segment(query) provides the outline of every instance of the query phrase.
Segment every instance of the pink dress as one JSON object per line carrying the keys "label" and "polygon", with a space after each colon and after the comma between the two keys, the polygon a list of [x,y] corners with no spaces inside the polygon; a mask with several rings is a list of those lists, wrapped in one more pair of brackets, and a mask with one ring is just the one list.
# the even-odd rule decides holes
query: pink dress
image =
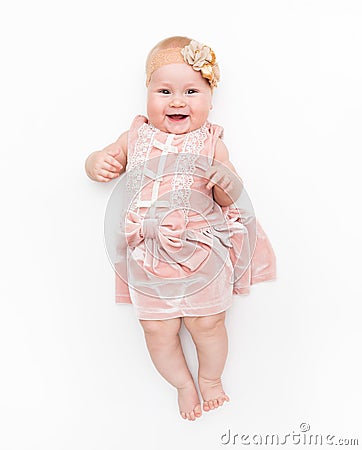
{"label": "pink dress", "polygon": [[154,127],[144,116],[137,116],[130,127],[126,170],[127,186],[124,196],[127,200],[127,209],[121,214],[120,235],[114,267],[116,272],[116,303],[133,303],[137,319],[156,320],[187,316],[204,316],[223,312],[231,306],[234,294],[248,294],[251,284],[276,278],[275,256],[268,238],[252,212],[240,207],[239,200],[227,207],[220,207],[213,199],[212,190],[205,189],[208,181],[203,175],[205,171],[212,163],[217,140],[222,137],[223,128],[206,122],[201,128],[183,135],[175,135],[163,132]]}

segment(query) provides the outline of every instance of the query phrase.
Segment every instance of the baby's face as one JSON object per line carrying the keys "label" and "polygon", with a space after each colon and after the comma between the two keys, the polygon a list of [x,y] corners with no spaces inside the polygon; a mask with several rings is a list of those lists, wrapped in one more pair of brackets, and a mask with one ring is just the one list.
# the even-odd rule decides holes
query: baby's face
{"label": "baby's face", "polygon": [[152,75],[148,88],[147,105],[147,112],[150,123],[160,130],[166,132],[174,134],[183,134],[198,129],[204,124],[208,117],[209,112],[212,106],[212,94],[210,86],[207,80],[203,78],[200,72],[194,70],[190,65],[182,64],[170,64],[163,66],[155,71]]}

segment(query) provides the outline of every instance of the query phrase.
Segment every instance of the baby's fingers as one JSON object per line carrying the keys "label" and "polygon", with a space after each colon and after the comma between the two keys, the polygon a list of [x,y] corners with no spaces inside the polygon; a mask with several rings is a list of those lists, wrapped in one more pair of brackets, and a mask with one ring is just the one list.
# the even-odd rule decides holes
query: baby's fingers
{"label": "baby's fingers", "polygon": [[209,181],[207,185],[206,186],[207,189],[211,189],[216,182],[216,176],[217,170],[213,165],[206,170],[204,175],[206,179],[207,180]]}
{"label": "baby's fingers", "polygon": [[217,172],[216,171],[209,179],[209,181],[206,187],[207,189],[211,189],[214,185],[220,185],[223,180],[224,176],[224,174]]}
{"label": "baby's fingers", "polygon": [[121,168],[119,168],[110,163],[106,161],[103,161],[100,167],[100,169],[106,170],[106,171],[119,174],[121,170],[122,166],[120,164]]}
{"label": "baby's fingers", "polygon": [[209,181],[206,187],[207,189],[211,189],[211,188],[219,183],[219,181],[218,177],[214,176],[209,180]]}
{"label": "baby's fingers", "polygon": [[113,179],[118,177],[119,175],[120,174],[116,172],[112,172],[104,169],[99,169],[97,172],[96,177],[97,181],[102,181],[107,182],[112,180]]}
{"label": "baby's fingers", "polygon": [[106,155],[104,159],[105,162],[108,163],[107,169],[113,171],[117,171],[119,172],[123,167],[123,165],[116,159],[110,155]]}

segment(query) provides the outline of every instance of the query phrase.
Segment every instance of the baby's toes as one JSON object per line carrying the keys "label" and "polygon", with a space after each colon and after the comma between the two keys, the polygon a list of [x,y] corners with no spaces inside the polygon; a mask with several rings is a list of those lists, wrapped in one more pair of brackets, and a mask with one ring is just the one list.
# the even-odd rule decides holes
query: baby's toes
{"label": "baby's toes", "polygon": [[204,401],[203,404],[203,410],[205,411],[209,411],[210,409],[207,401]]}
{"label": "baby's toes", "polygon": [[214,400],[209,400],[209,403],[208,401],[210,409],[213,410],[217,408],[218,406],[218,404],[217,399],[212,399]]}
{"label": "baby's toes", "polygon": [[197,405],[194,410],[195,416],[195,417],[199,418],[197,417],[201,417],[202,413],[201,409],[201,405]]}
{"label": "baby's toes", "polygon": [[214,409],[213,401],[209,400],[211,401],[205,401],[204,404],[204,409],[205,411],[209,411]]}

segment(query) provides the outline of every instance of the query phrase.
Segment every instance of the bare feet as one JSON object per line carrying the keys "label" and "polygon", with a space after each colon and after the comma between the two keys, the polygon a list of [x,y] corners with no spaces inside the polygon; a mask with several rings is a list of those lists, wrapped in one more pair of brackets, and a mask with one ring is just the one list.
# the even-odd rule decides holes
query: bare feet
{"label": "bare feet", "polygon": [[204,401],[203,404],[203,411],[209,411],[218,408],[220,405],[221,407],[226,400],[227,403],[230,399],[225,393],[222,386],[221,379],[215,380],[208,380],[202,377],[199,377],[199,383],[200,391]]}
{"label": "bare feet", "polygon": [[193,380],[191,380],[182,387],[177,389],[178,391],[178,401],[180,413],[183,418],[194,421],[196,418],[201,417],[202,413],[201,409],[200,400]]}

